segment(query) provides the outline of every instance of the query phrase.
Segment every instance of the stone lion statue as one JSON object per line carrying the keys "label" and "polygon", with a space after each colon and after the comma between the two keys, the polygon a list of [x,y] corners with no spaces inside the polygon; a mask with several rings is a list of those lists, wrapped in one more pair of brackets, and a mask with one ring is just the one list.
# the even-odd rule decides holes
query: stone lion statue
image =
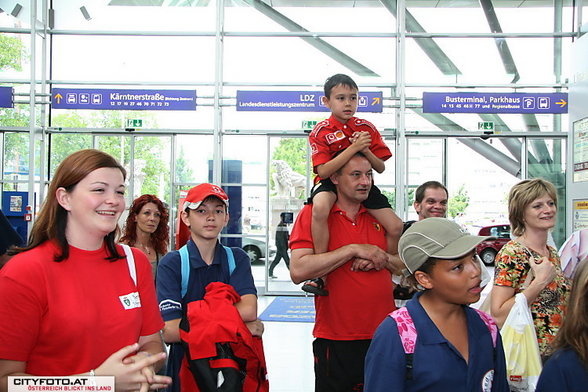
{"label": "stone lion statue", "polygon": [[296,198],[304,192],[306,187],[306,177],[292,170],[288,163],[282,160],[272,160],[272,166],[275,172],[271,175],[274,181],[276,194],[279,197],[289,197]]}

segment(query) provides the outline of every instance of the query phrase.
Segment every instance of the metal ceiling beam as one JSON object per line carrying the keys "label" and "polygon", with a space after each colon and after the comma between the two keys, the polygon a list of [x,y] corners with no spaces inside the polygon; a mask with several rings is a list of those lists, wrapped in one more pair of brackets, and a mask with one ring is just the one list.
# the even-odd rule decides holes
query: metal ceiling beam
{"label": "metal ceiling beam", "polygon": [[[521,174],[520,169],[520,163],[491,146],[482,140],[474,138],[459,138],[458,136],[457,140],[486,158],[513,176],[520,178]],[[443,131],[449,132],[458,131],[468,132],[467,130],[441,114],[437,113],[423,113],[422,109],[414,108],[413,111],[436,126]]]}
{"label": "metal ceiling beam", "polygon": [[[522,159],[521,152],[522,142],[517,138],[499,138],[499,140],[507,149],[514,159],[520,163]],[[539,165],[539,162],[532,152],[529,151],[527,155],[529,169],[533,176],[534,177],[543,177],[547,175],[548,171],[543,165]],[[510,133],[512,131],[500,117],[498,114],[484,114],[480,113],[479,116],[484,121],[490,121],[494,122],[496,131],[502,133]],[[533,139],[531,139],[531,143],[533,143]]]}
{"label": "metal ceiling beam", "polygon": [[[441,72],[445,75],[459,75],[462,73],[458,68],[449,58],[432,38],[414,38],[415,41]],[[406,9],[406,31],[414,33],[422,33],[426,32],[410,12]],[[381,4],[397,19],[397,0],[380,0]]]}
{"label": "metal ceiling beam", "polygon": [[[520,78],[517,68],[505,38],[495,38],[495,42],[504,66],[506,73],[513,76],[511,83],[516,83]],[[491,0],[479,0],[481,6],[483,10],[492,33],[503,33],[501,26],[497,17]]]}
{"label": "metal ceiling beam", "polygon": [[[358,75],[363,76],[378,77],[379,75],[370,69],[328,43],[319,37],[299,37],[303,40],[320,51]],[[241,0],[245,3],[251,6],[272,20],[288,30],[292,32],[310,32],[303,27],[260,0]]]}

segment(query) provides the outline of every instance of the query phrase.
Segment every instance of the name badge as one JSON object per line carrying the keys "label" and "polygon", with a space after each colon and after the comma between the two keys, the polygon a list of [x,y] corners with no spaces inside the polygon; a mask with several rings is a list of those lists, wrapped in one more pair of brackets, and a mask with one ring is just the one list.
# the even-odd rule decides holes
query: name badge
{"label": "name badge", "polygon": [[134,292],[126,295],[120,296],[119,297],[119,298],[125,310],[128,310],[141,307],[140,297],[139,296],[138,292]]}

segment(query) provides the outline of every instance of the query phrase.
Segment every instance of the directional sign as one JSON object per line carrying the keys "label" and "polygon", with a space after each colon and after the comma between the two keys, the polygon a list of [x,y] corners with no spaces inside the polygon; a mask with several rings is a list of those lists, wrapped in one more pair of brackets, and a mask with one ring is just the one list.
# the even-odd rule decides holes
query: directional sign
{"label": "directional sign", "polygon": [[54,88],[52,91],[52,107],[56,109],[79,109],[102,110],[196,110],[196,90],[133,90],[111,89],[74,89]]}
{"label": "directional sign", "polygon": [[13,88],[11,87],[0,87],[0,107],[10,108],[14,107],[13,102]]}
{"label": "directional sign", "polygon": [[142,128],[143,124],[143,123],[142,119],[127,119],[126,122],[126,127],[129,128]]}
{"label": "directional sign", "polygon": [[494,122],[490,121],[487,121],[483,122],[478,122],[478,130],[494,130]]}
{"label": "directional sign", "polygon": [[[307,112],[328,112],[329,110],[322,102],[323,92],[319,91],[243,91],[239,90],[237,93],[237,111],[276,111]],[[358,102],[358,112],[382,112],[383,106],[382,92],[360,92]]]}
{"label": "directional sign", "polygon": [[423,112],[428,113],[512,113],[535,114],[545,113],[558,114],[567,113],[568,93],[443,93],[425,92],[423,95]]}

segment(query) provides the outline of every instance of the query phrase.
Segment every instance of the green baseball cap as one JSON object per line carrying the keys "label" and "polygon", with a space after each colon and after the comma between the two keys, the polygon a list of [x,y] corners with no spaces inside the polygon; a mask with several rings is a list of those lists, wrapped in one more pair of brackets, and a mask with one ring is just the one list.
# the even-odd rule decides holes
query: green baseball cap
{"label": "green baseball cap", "polygon": [[417,270],[430,258],[447,259],[456,259],[462,257],[468,253],[484,240],[495,238],[490,236],[475,236],[471,235],[454,222],[445,218],[431,217],[415,223],[404,233],[400,239],[398,247],[400,257],[406,266],[409,274],[413,274]]}

